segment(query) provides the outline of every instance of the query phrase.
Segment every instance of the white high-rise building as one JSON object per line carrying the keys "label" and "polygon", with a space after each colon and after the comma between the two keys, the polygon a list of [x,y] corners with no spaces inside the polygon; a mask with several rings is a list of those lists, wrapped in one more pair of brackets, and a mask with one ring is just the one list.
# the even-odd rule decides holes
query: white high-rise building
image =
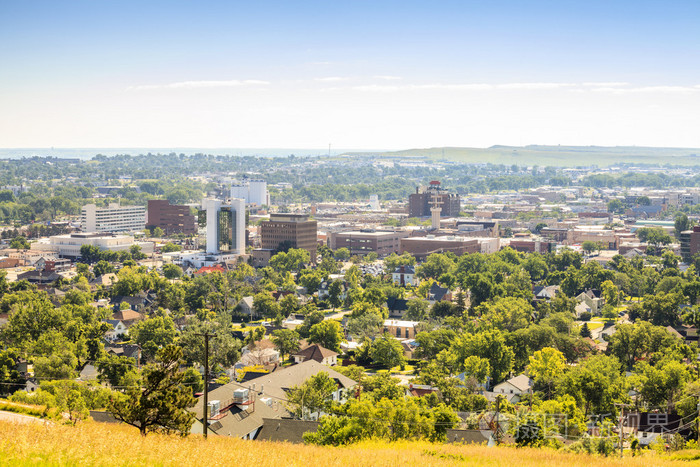
{"label": "white high-rise building", "polygon": [[259,206],[265,205],[269,205],[269,193],[267,189],[267,184],[265,180],[248,179],[232,183],[230,193],[231,198],[233,199],[237,198],[244,199],[247,204],[255,204]]}
{"label": "white high-rise building", "polygon": [[121,206],[117,203],[110,203],[108,207],[98,207],[94,204],[84,205],[81,211],[81,228],[83,232],[98,232],[102,233],[109,232],[120,232],[141,231],[145,229],[145,206]]}
{"label": "white high-rise building", "polygon": [[245,235],[246,231],[245,218],[245,200],[239,198],[235,199],[231,199],[228,203],[218,199],[207,198],[202,201],[202,208],[206,213],[206,253],[211,254],[231,253],[240,254],[245,254]]}

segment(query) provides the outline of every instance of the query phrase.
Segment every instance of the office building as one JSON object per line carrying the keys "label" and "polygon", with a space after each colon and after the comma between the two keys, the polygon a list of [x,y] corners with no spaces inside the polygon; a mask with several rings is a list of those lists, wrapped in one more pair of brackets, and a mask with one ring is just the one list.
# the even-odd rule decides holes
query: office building
{"label": "office building", "polygon": [[266,181],[254,179],[246,179],[232,183],[229,197],[233,199],[244,199],[247,204],[255,204],[259,206],[265,205],[269,205],[269,195]]}
{"label": "office building", "polygon": [[109,233],[123,232],[143,231],[145,227],[145,206],[121,206],[117,203],[111,203],[106,207],[98,207],[94,204],[90,204],[82,207],[81,216],[81,231],[86,232]]}
{"label": "office building", "polygon": [[440,208],[440,216],[445,217],[455,217],[459,215],[460,209],[460,195],[450,193],[445,189],[441,188],[439,181],[431,181],[428,187],[416,187],[416,193],[409,195],[409,217],[423,217],[432,216],[433,212],[431,209]]}
{"label": "office building", "polygon": [[286,246],[294,248],[306,249],[310,253],[312,261],[315,261],[317,246],[317,224],[316,220],[310,220],[309,215],[293,214],[271,214],[270,220],[261,222],[261,241],[263,249],[276,250],[280,248]]}
{"label": "office building", "polygon": [[375,252],[380,257],[387,256],[393,253],[398,253],[400,247],[399,243],[400,239],[410,236],[410,231],[386,231],[370,229],[364,229],[355,231],[335,232],[329,233],[329,239],[328,246],[334,250],[345,247],[350,251],[351,255],[365,255],[371,252]]}
{"label": "office building", "polygon": [[200,219],[204,220],[206,228],[206,254],[224,254],[228,253],[245,254],[245,234],[246,230],[245,211],[245,199],[232,199],[227,202],[218,199],[208,198],[202,201],[202,215]]}
{"label": "office building", "polygon": [[153,230],[157,227],[161,228],[166,235],[180,234],[192,235],[197,233],[197,229],[195,216],[190,213],[190,207],[183,205],[171,205],[168,200],[149,200],[147,214],[146,228]]}

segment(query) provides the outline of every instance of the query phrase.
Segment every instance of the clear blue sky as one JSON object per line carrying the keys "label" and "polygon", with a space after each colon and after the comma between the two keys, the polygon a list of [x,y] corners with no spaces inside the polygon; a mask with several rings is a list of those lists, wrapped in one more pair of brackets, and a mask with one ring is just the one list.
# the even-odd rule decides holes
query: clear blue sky
{"label": "clear blue sky", "polygon": [[0,1],[0,147],[318,147],[397,148],[436,146],[486,146],[494,144],[570,144],[700,146],[700,34],[697,29],[700,2],[694,1],[395,1],[304,2],[166,1]]}

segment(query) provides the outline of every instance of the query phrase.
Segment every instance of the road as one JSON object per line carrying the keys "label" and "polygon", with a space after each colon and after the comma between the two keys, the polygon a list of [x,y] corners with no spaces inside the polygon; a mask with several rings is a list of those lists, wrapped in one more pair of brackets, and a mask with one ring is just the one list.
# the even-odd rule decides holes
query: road
{"label": "road", "polygon": [[0,421],[9,421],[19,423],[45,423],[45,420],[40,419],[35,417],[10,412],[0,411]]}

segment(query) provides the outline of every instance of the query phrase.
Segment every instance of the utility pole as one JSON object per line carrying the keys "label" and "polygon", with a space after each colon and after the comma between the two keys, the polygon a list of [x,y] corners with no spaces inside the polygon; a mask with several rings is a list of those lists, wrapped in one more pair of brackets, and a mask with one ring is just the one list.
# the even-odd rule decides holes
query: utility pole
{"label": "utility pole", "polygon": [[207,439],[208,433],[208,421],[209,417],[208,408],[208,393],[209,371],[209,339],[215,335],[207,331],[204,333],[198,333],[197,335],[204,337],[205,341],[205,353],[204,358],[205,362],[204,379],[203,410],[203,435],[205,439]]}
{"label": "utility pole", "polygon": [[624,411],[624,407],[622,407],[621,410],[619,426],[619,434],[620,454],[620,458],[623,458],[623,431]]}

